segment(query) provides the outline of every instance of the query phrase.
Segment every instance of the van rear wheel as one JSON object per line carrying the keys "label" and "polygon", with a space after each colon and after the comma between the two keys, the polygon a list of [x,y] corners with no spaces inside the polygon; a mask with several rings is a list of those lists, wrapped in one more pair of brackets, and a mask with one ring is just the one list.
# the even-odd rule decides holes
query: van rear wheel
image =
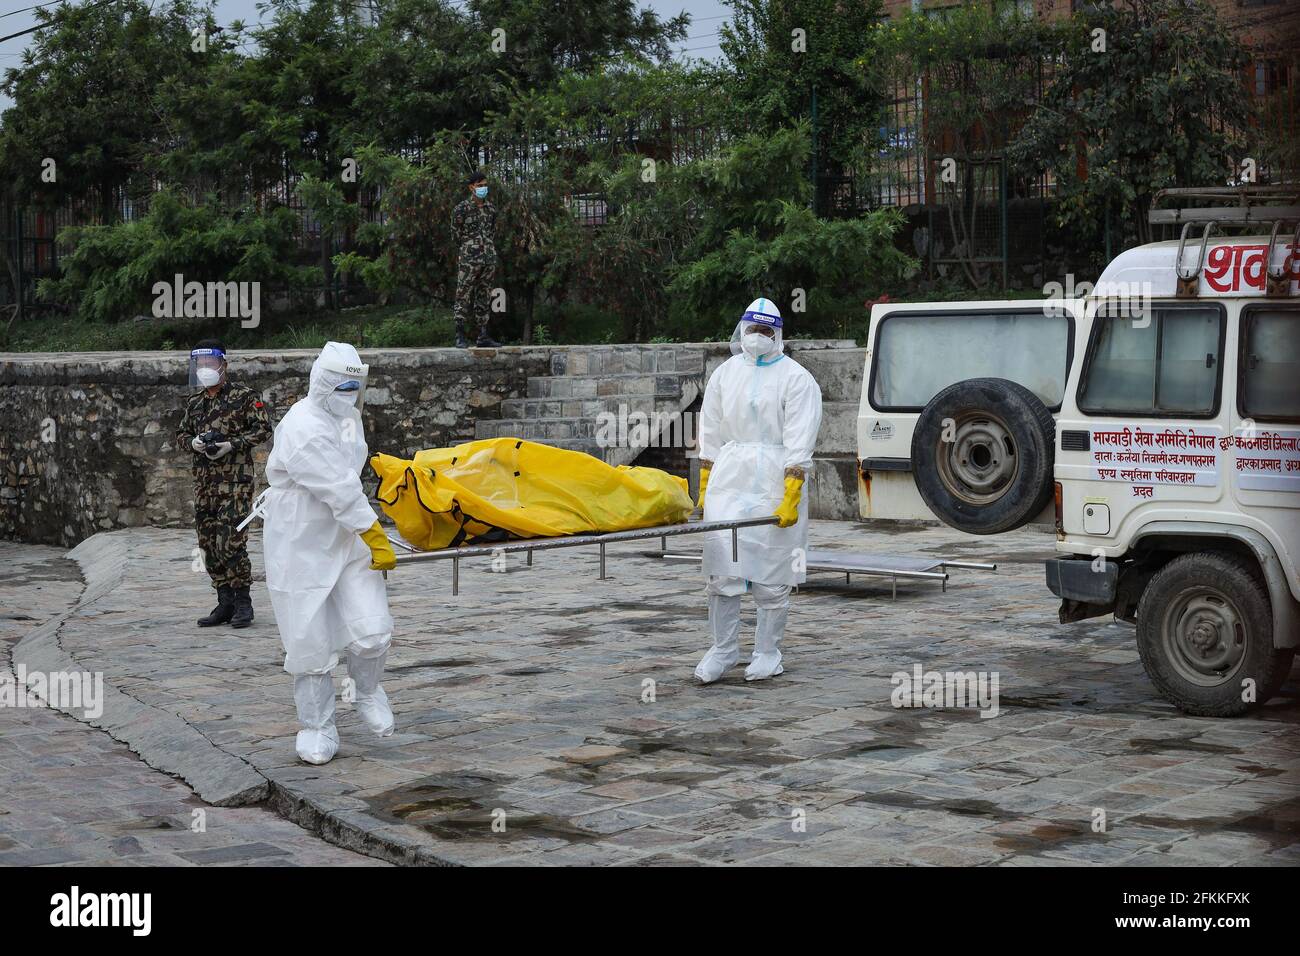
{"label": "van rear wheel", "polygon": [[1151,578],[1140,600],[1137,616],[1137,643],[1143,666],[1160,693],[1186,713],[1199,716],[1235,716],[1262,705],[1277,692],[1288,676],[1295,651],[1273,647],[1271,604],[1265,586],[1249,563],[1226,551],[1186,554],[1168,563]]}
{"label": "van rear wheel", "polygon": [[993,534],[1013,530],[1035,519],[1045,508],[1052,497],[1055,433],[1055,423],[1050,411],[1034,393],[1010,380],[986,378],[958,382],[938,392],[918,416],[911,444],[912,471],[917,490],[931,511],[948,525],[971,534]]}

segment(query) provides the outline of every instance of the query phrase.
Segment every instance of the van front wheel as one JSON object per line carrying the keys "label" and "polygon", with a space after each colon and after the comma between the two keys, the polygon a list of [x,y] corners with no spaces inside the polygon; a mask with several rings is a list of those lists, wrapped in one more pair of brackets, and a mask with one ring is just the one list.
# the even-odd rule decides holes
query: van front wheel
{"label": "van front wheel", "polygon": [[1199,716],[1235,716],[1260,706],[1277,692],[1288,675],[1295,650],[1273,648],[1271,604],[1264,584],[1246,561],[1225,551],[1186,554],[1171,561],[1153,576],[1140,599],[1137,616],[1137,643],[1143,666],[1160,693],[1186,713]]}

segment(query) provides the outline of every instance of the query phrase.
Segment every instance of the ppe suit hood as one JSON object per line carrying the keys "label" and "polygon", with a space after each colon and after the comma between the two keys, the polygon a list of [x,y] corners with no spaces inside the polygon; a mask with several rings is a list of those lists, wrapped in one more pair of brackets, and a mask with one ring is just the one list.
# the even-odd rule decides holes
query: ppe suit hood
{"label": "ppe suit hood", "polygon": [[[775,303],[765,298],[758,298],[750,304],[735,327],[730,342],[730,349],[733,355],[742,355],[746,364],[770,365],[780,360],[783,355],[782,317]],[[767,351],[762,354],[756,354],[747,349],[745,339],[748,330],[756,326],[772,330],[774,336]]]}
{"label": "ppe suit hood", "polygon": [[[350,417],[354,410],[359,417],[359,409],[362,403],[369,368],[361,359],[356,349],[348,343],[327,342],[311,368],[307,401],[338,417]],[[361,389],[354,408],[347,404],[331,402],[330,399],[337,387],[347,381],[360,381]]]}

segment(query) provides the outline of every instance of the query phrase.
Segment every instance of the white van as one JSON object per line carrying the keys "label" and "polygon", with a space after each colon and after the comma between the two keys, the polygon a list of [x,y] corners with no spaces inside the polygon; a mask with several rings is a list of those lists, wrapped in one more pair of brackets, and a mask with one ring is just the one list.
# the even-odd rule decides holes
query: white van
{"label": "white van", "polygon": [[[1162,210],[1165,222],[1184,223],[1182,239],[1126,250],[1108,265],[1092,295],[1068,300],[878,304],[872,312],[857,436],[860,510],[863,519],[939,519],[966,532],[991,535],[1036,521],[1054,524],[1060,557],[1047,563],[1047,585],[1061,600],[1062,623],[1105,614],[1134,623],[1143,664],[1157,689],[1188,714],[1235,715],[1266,702],[1286,681],[1300,634],[1300,208],[1245,206],[1206,210]],[[1224,222],[1259,223],[1271,225],[1267,235],[1226,237],[1213,235]],[[1190,228],[1204,224],[1203,236],[1189,243]]]}

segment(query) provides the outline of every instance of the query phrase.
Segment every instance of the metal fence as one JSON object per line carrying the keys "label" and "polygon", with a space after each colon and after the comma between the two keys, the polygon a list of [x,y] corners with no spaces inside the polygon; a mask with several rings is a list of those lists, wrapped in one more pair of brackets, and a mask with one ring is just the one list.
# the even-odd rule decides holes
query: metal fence
{"label": "metal fence", "polygon": [[[59,272],[59,250],[56,237],[66,227],[100,223],[104,211],[97,195],[92,193],[61,207],[50,209],[18,207],[0,202],[0,308],[31,306],[35,301],[35,287],[39,280],[56,276]],[[136,205],[122,192],[113,198],[116,213],[131,219],[137,214]]]}

